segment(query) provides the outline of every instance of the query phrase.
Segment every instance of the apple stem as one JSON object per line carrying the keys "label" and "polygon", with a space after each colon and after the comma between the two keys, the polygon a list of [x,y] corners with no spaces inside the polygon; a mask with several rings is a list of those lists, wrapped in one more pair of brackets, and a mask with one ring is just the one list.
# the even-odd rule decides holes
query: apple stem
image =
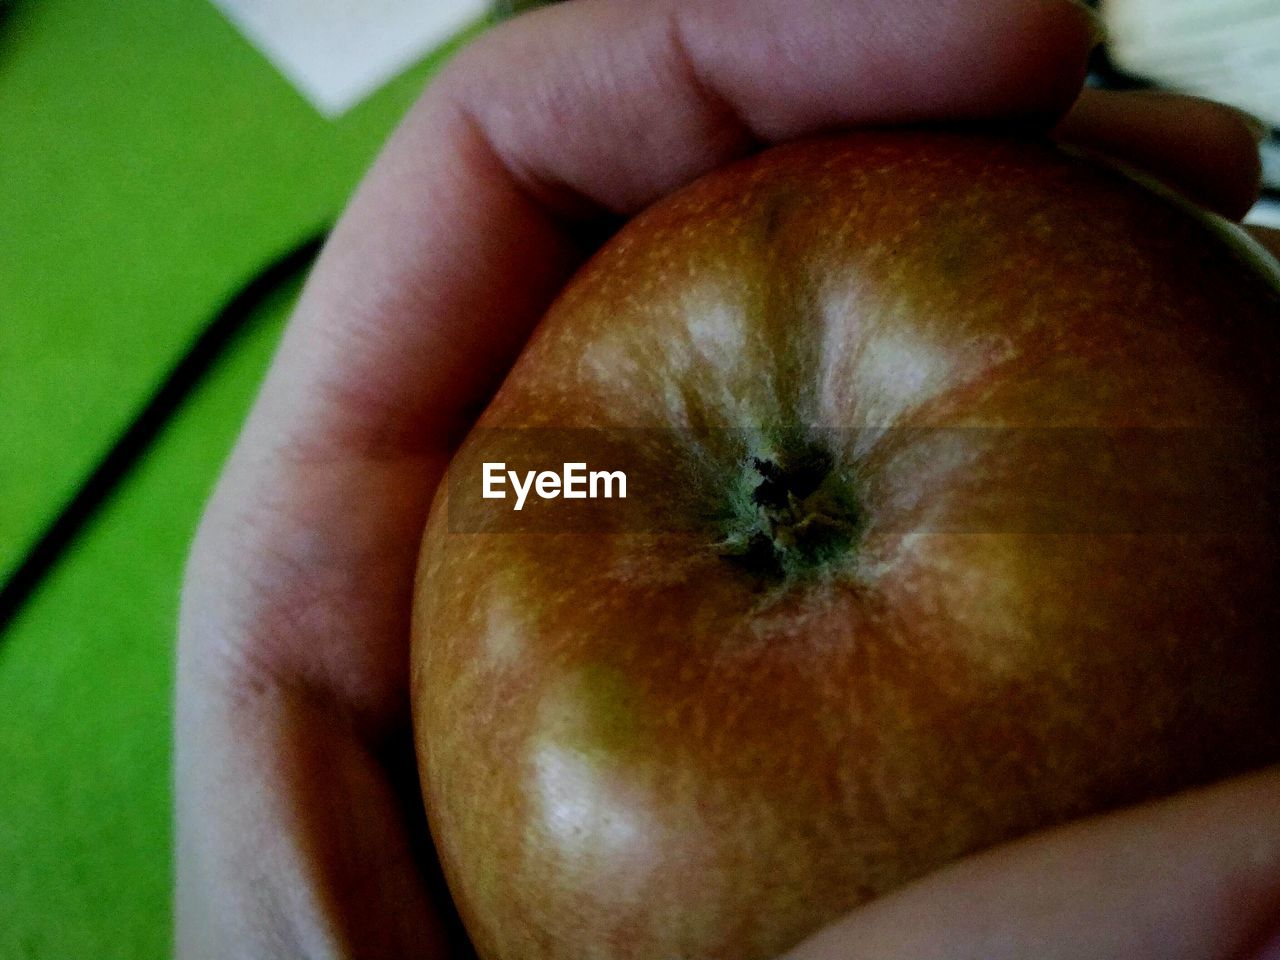
{"label": "apple stem", "polygon": [[717,546],[723,559],[760,579],[774,584],[812,578],[845,563],[853,553],[861,525],[861,513],[854,485],[826,448],[810,440],[780,444],[782,453],[747,457],[724,526],[725,535]]}

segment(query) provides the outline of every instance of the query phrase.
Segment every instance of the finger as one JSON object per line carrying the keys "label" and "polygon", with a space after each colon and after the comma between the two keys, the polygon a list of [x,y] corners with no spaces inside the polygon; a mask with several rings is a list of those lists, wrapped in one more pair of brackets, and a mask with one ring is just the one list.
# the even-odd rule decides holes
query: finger
{"label": "finger", "polygon": [[[561,184],[578,197],[621,214],[631,214],[694,177],[760,143],[771,143],[843,125],[941,119],[1035,118],[1045,123],[1063,113],[1080,89],[1082,64],[1095,28],[1087,12],[1076,5],[1039,0],[1029,3],[905,2],[888,7],[877,0],[756,0],[744,3],[682,1],[639,4],[580,2],[542,13],[522,33],[497,31],[455,75],[466,82],[461,98],[507,166],[536,187]],[[574,32],[572,62],[565,63],[566,31]]]}
{"label": "finger", "polygon": [[1257,200],[1261,179],[1258,123],[1234,108],[1198,98],[1156,91],[1112,92],[1086,89],[1070,113],[1054,131],[1059,139],[1097,150],[1138,167],[1202,205],[1234,219],[1242,217]]}
{"label": "finger", "polygon": [[1131,810],[1048,832],[967,860],[871,905],[827,929],[786,955],[786,960],[1024,960],[1242,960],[1280,926],[1280,770],[1273,770]]}
{"label": "finger", "polygon": [[1280,230],[1257,225],[1249,225],[1247,228],[1254,238],[1276,258],[1280,260]]}
{"label": "finger", "polygon": [[1064,0],[1005,0],[977,3],[908,0],[888,6],[873,0],[657,0],[645,3],[579,1],[527,15],[474,44],[436,83],[398,132],[336,232],[297,319],[260,409],[304,443],[336,441],[346,447],[438,436],[446,421],[466,418],[483,401],[547,303],[582,257],[572,221],[602,214],[627,215],[698,175],[763,143],[839,125],[941,117],[1035,117],[1045,124],[1065,110],[1078,90],[1094,28],[1085,9]]}
{"label": "finger", "polygon": [[[180,930],[203,931],[203,945],[267,957],[298,930],[384,945],[387,955],[418,949],[432,933],[402,849],[414,832],[387,785],[385,756],[407,723],[407,645],[414,559],[427,506],[457,434],[493,389],[543,308],[583,256],[580,223],[602,214],[625,214],[758,143],[838,124],[947,116],[1035,118],[1047,125],[1074,97],[1094,32],[1087,13],[1067,0],[987,0],[983,4],[906,0],[888,8],[870,0],[657,0],[641,3],[582,0],[525,17],[479,42],[434,83],[388,145],[340,223],[309,282],[255,409],[205,517],[189,566],[181,632],[177,729]],[[320,896],[315,890],[379,890],[398,890],[400,902]],[[276,837],[278,872],[257,867],[263,837]],[[304,759],[306,750],[334,757],[334,770]]]}
{"label": "finger", "polygon": [[232,701],[247,706],[241,711],[204,713],[206,729],[198,730],[190,697],[182,704],[188,731],[180,740],[175,770],[181,819],[177,846],[176,955],[184,960],[270,960],[298,957],[453,958],[458,937],[451,914],[429,899],[431,871],[420,840],[410,833],[393,778],[370,754],[369,744],[346,722],[343,711],[305,696],[300,688],[281,689],[275,696],[249,704],[243,692]]}

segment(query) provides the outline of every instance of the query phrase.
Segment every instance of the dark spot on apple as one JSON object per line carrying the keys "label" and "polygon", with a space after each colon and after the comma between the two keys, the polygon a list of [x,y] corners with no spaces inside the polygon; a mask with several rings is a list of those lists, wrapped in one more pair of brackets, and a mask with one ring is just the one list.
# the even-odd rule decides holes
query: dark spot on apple
{"label": "dark spot on apple", "polygon": [[760,227],[763,241],[766,246],[772,245],[778,238],[785,224],[788,214],[795,206],[797,196],[792,188],[781,188],[772,193],[765,202],[760,221]]}

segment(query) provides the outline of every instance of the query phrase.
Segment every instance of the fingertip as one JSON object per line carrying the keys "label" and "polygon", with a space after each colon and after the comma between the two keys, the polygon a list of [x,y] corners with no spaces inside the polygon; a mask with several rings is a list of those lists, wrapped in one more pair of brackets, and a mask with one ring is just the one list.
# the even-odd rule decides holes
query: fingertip
{"label": "fingertip", "polygon": [[1011,97],[1024,99],[1024,107],[1019,111],[1016,101],[1009,105],[1009,113],[1021,113],[1030,120],[1049,126],[1067,114],[1082,91],[1092,53],[1105,39],[1105,26],[1096,12],[1080,0],[1041,0],[1015,8],[1015,15],[1022,18],[1018,29],[1009,32],[1008,36],[1021,38],[1019,43],[1011,43],[1020,55],[1010,58],[1011,75],[1007,78]]}
{"label": "fingertip", "polygon": [[1261,186],[1262,171],[1256,128],[1252,119],[1233,108],[1204,99],[1159,91],[1110,92],[1087,89],[1054,133],[1059,139],[1085,147],[1141,169],[1191,199],[1231,219],[1240,219],[1256,202]]}
{"label": "fingertip", "polygon": [[[979,121],[1047,131],[1068,112],[1079,95],[1087,75],[1091,55],[1104,34],[1098,15],[1078,0],[1000,0],[976,7],[962,0],[935,5],[931,15],[937,18],[930,30],[919,31],[945,38],[920,59],[922,68],[913,94],[918,104],[916,120]],[[920,88],[935,92],[937,96],[921,96]]]}
{"label": "fingertip", "polygon": [[1241,220],[1257,202],[1261,192],[1263,171],[1260,149],[1259,121],[1239,110],[1210,103],[1223,117],[1214,126],[1221,128],[1221,136],[1217,143],[1217,149],[1209,153],[1210,160],[1219,158],[1220,170],[1234,174],[1214,179],[1205,184],[1205,203],[1231,219]]}

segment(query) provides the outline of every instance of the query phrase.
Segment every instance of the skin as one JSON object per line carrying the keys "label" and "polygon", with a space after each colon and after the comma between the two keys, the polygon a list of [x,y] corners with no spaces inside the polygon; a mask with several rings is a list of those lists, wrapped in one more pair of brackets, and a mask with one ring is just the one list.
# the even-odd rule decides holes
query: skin
{"label": "skin", "polygon": [[[1222,444],[1232,427],[1275,422],[1280,271],[1256,268],[1248,250],[1204,227],[1199,216],[1111,171],[1033,142],[953,134],[880,132],[797,143],[703,180],[635,220],[582,271],[550,311],[450,469],[427,526],[414,641],[416,723],[430,819],[449,882],[482,958],[767,960],[854,908],[962,856],[1044,827],[1280,761],[1280,545],[1257,529],[1272,513],[1220,516],[1205,491],[1237,504],[1273,486],[1273,466]],[[619,465],[627,465],[630,493],[575,529],[559,502],[524,508],[478,501],[482,461]],[[1172,484],[1150,466],[1177,447]],[[744,479],[755,500],[724,502]],[[1178,506],[1152,513],[1150,498],[1166,496]]]}
{"label": "skin", "polygon": [[[436,882],[413,761],[409,719],[409,615],[420,532],[444,466],[558,289],[613,224],[699,176],[764,144],[862,123],[970,119],[1051,128],[1076,99],[1094,27],[1071,2],[990,0],[980,5],[902,1],[891,24],[871,4],[784,0],[622,3],[582,0],[517,20],[470,47],[430,86],[376,162],[321,257],[198,532],[184,586],[176,697],[177,951],[182,957],[452,957],[448,901]],[[894,943],[885,931],[908,928],[931,940],[935,957],[980,954],[1001,930],[1015,956],[1017,931],[1063,943],[1063,957],[1165,958],[1162,945],[1139,937],[1130,917],[1149,916],[1188,957],[1236,960],[1238,944],[1260,945],[1277,915],[1280,867],[1255,843],[1280,829],[1278,776],[1265,774],[1018,845],[1009,855],[978,859],[842,920],[805,957],[843,957],[874,943],[880,958],[921,957],[924,943]],[[1163,154],[1181,156],[1179,189],[1201,196],[1229,196],[1221,212],[1239,216],[1258,177],[1248,126],[1229,110],[1195,106],[1197,120],[1160,129]],[[1093,94],[1066,120],[1064,136],[1107,136],[1120,155],[1149,149],[1144,98]],[[1210,170],[1197,162],[1212,147],[1224,160]],[[1027,892],[1053,893],[1051,911]],[[1176,850],[1182,870],[1170,871],[1166,852]],[[1111,849],[1151,852],[1117,860]]]}

